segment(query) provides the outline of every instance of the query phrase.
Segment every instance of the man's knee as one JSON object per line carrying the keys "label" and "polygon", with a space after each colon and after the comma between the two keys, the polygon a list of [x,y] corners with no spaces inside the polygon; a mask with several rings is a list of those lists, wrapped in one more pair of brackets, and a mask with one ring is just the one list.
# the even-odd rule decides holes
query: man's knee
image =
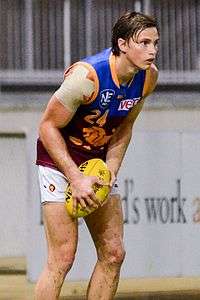
{"label": "man's knee", "polygon": [[113,249],[110,254],[108,258],[108,262],[111,264],[116,265],[121,265],[123,263],[125,256],[125,251],[122,247],[121,249]]}
{"label": "man's knee", "polygon": [[107,249],[103,255],[103,261],[110,265],[117,266],[121,266],[121,265],[123,262],[126,254],[123,246],[114,247],[113,245],[113,247],[109,247],[109,249]]}
{"label": "man's knee", "polygon": [[71,268],[73,264],[75,256],[75,250],[71,249],[66,245],[63,245],[51,251],[50,252],[48,260],[48,267],[53,271],[60,272],[58,273],[66,274]]}

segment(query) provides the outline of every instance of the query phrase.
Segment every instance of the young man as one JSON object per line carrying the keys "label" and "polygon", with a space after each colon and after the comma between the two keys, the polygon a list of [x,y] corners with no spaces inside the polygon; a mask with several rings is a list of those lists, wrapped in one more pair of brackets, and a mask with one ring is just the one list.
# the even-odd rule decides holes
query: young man
{"label": "young man", "polygon": [[140,13],[133,12],[124,14],[113,27],[112,42],[112,49],[107,49],[96,55],[85,59],[72,65],[65,73],[65,79],[61,86],[51,98],[40,123],[37,160],[39,167],[39,173],[44,223],[48,247],[48,260],[36,286],[36,300],[57,300],[65,277],[73,263],[77,246],[77,220],[72,218],[66,213],[64,192],[69,181],[71,185],[74,206],[74,210],[79,202],[84,209],[99,205],[91,186],[96,182],[100,183],[96,177],[85,176],[78,170],[78,165],[91,158],[101,158],[106,162],[112,175],[110,194],[107,203],[85,218],[85,220],[95,245],[98,259],[89,283],[87,294],[87,300],[108,300],[114,298],[119,280],[120,268],[125,256],[125,251],[123,245],[123,219],[121,203],[116,181],[116,177],[131,138],[133,125],[143,106],[145,97],[154,90],[157,78],[157,69],[153,63],[158,49],[159,35],[156,20]]}

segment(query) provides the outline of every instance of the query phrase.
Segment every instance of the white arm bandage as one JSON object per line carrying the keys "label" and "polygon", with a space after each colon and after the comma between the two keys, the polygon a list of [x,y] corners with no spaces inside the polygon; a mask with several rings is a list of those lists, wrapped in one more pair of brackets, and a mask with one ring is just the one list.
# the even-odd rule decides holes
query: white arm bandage
{"label": "white arm bandage", "polygon": [[71,111],[76,111],[78,107],[82,102],[83,104],[84,96],[88,98],[89,97],[91,96],[95,89],[95,83],[91,80],[87,78],[89,71],[85,66],[77,64],[74,68],[72,68],[60,87],[54,94],[63,105]]}

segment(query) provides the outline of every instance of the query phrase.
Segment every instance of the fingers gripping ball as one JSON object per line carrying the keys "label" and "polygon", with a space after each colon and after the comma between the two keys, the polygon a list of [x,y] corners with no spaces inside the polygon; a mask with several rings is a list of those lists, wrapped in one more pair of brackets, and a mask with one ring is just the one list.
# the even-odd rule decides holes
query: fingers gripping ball
{"label": "fingers gripping ball", "polygon": [[[109,183],[111,178],[110,172],[106,164],[103,160],[99,159],[92,159],[83,163],[79,166],[79,170],[85,174],[83,175],[90,176],[96,176],[104,182]],[[65,193],[66,197],[66,208],[68,213],[72,216],[76,218],[80,217],[84,217],[89,214],[93,212],[97,208],[91,208],[89,212],[85,210],[81,207],[80,203],[78,203],[76,213],[73,213],[73,202],[71,189],[69,184],[68,186]],[[105,202],[109,192],[109,186],[106,185],[104,186],[98,184],[94,184],[93,187],[94,192],[97,198],[102,205]]]}

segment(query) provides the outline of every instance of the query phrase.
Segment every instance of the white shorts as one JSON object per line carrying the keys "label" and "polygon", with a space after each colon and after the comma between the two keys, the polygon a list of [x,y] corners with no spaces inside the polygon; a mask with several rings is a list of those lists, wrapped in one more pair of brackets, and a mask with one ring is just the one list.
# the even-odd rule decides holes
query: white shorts
{"label": "white shorts", "polygon": [[[59,171],[48,167],[40,166],[40,164],[38,170],[39,178],[39,182],[41,197],[41,203],[43,204],[47,202],[57,202],[64,203],[65,201],[65,191],[68,184],[67,178]],[[119,191],[117,182],[116,181],[111,190],[110,195],[113,194],[119,194]]]}

